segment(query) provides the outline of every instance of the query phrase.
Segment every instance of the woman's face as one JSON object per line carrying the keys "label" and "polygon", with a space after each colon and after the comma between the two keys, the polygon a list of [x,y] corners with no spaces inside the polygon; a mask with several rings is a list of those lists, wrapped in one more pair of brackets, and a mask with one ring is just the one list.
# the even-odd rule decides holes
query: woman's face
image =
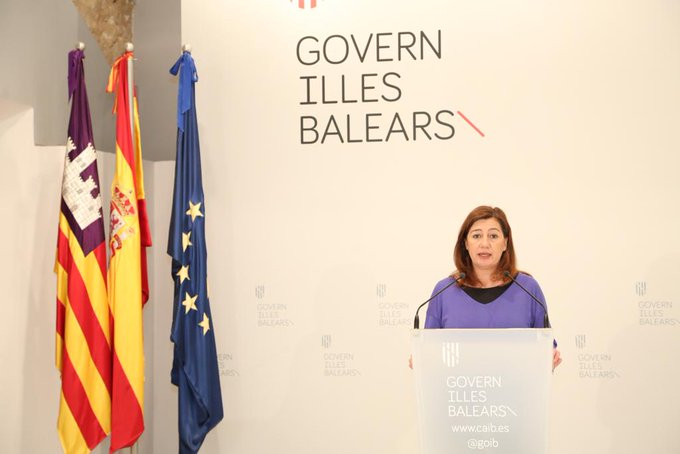
{"label": "woman's face", "polygon": [[503,253],[507,248],[507,238],[504,237],[500,224],[496,218],[489,218],[476,221],[471,227],[465,240],[465,247],[468,252],[475,270],[486,270],[495,271]]}

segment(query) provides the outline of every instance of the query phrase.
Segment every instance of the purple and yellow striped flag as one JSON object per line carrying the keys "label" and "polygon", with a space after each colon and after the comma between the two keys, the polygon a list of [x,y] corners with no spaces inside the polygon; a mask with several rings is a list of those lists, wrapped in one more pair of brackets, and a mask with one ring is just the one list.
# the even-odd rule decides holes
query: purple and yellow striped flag
{"label": "purple and yellow striped flag", "polygon": [[114,111],[116,115],[116,163],[112,189],[110,213],[110,257],[108,277],[109,302],[113,318],[113,353],[111,432],[111,452],[134,444],[144,430],[144,365],[142,308],[148,297],[148,287],[145,248],[151,245],[151,240],[145,203],[139,127],[136,99],[130,102],[130,89],[128,85],[128,66],[133,56],[133,52],[126,52],[114,62],[110,75],[107,92],[115,92]]}
{"label": "purple and yellow striped flag", "polygon": [[107,300],[106,277],[106,255],[100,186],[83,67],[84,54],[81,49],[69,52],[69,69],[68,80],[71,109],[64,167],[55,269],[57,277],[56,365],[61,373],[62,385],[57,426],[63,450],[68,454],[90,453],[110,431],[111,391],[111,363],[110,314]]}

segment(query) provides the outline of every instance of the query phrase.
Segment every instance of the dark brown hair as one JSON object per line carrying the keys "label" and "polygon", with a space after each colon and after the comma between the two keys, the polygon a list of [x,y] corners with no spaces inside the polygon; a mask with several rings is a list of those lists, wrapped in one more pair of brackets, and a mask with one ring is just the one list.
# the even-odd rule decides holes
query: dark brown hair
{"label": "dark brown hair", "polygon": [[465,246],[465,242],[470,229],[476,221],[493,218],[499,222],[503,235],[507,240],[507,247],[501,257],[496,271],[493,277],[504,281],[509,280],[503,275],[507,271],[513,276],[517,274],[516,261],[511,228],[504,212],[499,207],[483,206],[479,206],[471,211],[461,226],[458,234],[458,238],[454,250],[454,262],[457,269],[455,276],[465,273],[465,278],[460,281],[463,284],[474,286],[480,283],[474,271],[470,255]]}

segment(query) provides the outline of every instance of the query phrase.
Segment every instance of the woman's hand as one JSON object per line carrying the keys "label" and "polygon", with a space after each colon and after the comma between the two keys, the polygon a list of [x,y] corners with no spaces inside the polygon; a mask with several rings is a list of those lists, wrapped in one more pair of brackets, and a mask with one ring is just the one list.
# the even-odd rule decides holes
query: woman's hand
{"label": "woman's hand", "polygon": [[553,368],[552,366],[553,372],[557,366],[559,366],[562,362],[560,351],[555,348],[553,350]]}

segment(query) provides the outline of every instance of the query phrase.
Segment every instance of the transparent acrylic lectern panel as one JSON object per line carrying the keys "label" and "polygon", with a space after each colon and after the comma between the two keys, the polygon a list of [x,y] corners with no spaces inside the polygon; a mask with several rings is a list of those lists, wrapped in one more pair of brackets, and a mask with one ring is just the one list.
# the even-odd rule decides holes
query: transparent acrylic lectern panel
{"label": "transparent acrylic lectern panel", "polygon": [[419,411],[421,454],[447,454],[482,451],[494,453],[544,454],[547,447],[547,421],[552,362],[552,348],[553,338],[551,329],[429,329],[412,331],[412,346]]}

